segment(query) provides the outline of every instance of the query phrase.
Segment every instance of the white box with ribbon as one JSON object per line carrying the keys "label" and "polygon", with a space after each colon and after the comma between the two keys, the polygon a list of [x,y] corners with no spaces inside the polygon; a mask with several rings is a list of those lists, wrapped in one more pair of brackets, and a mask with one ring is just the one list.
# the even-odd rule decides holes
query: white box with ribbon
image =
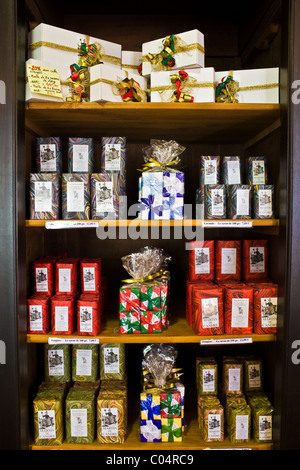
{"label": "white box with ribbon", "polygon": [[176,71],[169,71],[155,72],[151,73],[150,80],[151,84],[150,88],[151,96],[151,102],[203,102],[215,102],[215,73],[214,68],[209,67],[207,68],[201,68]]}
{"label": "white box with ribbon", "polygon": [[122,50],[122,63],[121,68],[129,73],[129,74],[134,73],[139,75],[139,71],[138,70],[139,66],[142,66],[142,52],[140,51],[134,51]]}
{"label": "white box with ribbon", "polygon": [[[217,101],[232,102],[246,103],[261,104],[279,104],[279,68],[265,68],[263,69],[235,70],[231,71],[215,72],[216,93],[219,98]],[[228,76],[232,76],[233,83],[228,80]],[[221,84],[221,87],[218,94],[218,85]]]}
{"label": "white box with ribbon", "polygon": [[166,37],[143,43],[142,46],[142,74],[145,76],[149,76],[151,72],[167,70],[179,70],[177,69],[204,67],[205,63],[204,34],[197,29],[185,32],[174,35],[172,34]]}

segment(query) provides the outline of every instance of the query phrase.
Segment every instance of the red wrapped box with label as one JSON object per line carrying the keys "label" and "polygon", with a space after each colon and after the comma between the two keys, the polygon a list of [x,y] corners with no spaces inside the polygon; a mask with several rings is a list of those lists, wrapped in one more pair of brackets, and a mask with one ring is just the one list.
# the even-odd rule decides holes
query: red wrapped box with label
{"label": "red wrapped box with label", "polygon": [[268,278],[268,240],[243,240],[242,255],[243,277],[244,281],[252,281],[263,280]]}
{"label": "red wrapped box with label", "polygon": [[95,259],[82,259],[80,262],[81,287],[81,292],[86,293],[95,293],[99,294],[101,287],[101,258]]}
{"label": "red wrapped box with label", "polygon": [[225,241],[216,241],[215,258],[215,277],[216,281],[230,280],[241,281],[241,240]]}
{"label": "red wrapped box with label", "polygon": [[278,285],[276,284],[271,285],[263,284],[257,284],[254,288],[254,298],[253,302],[254,308],[254,333],[259,334],[276,334],[277,330],[277,319],[278,297]]}
{"label": "red wrapped box with label", "polygon": [[35,334],[45,334],[49,333],[50,327],[50,297],[45,294],[35,294],[27,299],[28,329],[27,327],[28,333]]}
{"label": "red wrapped box with label", "polygon": [[253,288],[249,286],[239,287],[232,287],[226,287],[224,290],[224,307],[225,329],[225,333],[230,334],[253,334]]}
{"label": "red wrapped box with label", "polygon": [[213,282],[195,281],[191,281],[187,278],[186,285],[186,319],[189,325],[192,326],[193,320],[193,306],[192,297],[193,287],[196,286],[201,286],[204,288],[208,287],[209,288],[213,287],[214,286]]}
{"label": "red wrapped box with label", "polygon": [[194,285],[193,290],[193,329],[197,335],[215,335],[224,334],[224,322],[223,303],[224,297],[223,288],[216,286],[209,288],[208,287],[204,288],[198,285]]}
{"label": "red wrapped box with label", "polygon": [[49,259],[45,258],[41,258],[33,262],[34,288],[34,292],[38,294],[40,293],[45,294],[49,296],[53,295],[55,291],[54,278],[54,266],[55,266],[54,262],[50,257]]}
{"label": "red wrapped box with label", "polygon": [[205,241],[194,241],[189,243],[189,260],[188,279],[191,281],[214,281],[215,274],[214,271],[214,240],[209,240]]}
{"label": "red wrapped box with label", "polygon": [[82,294],[77,302],[77,335],[95,336],[99,334],[100,332],[101,317],[100,302],[99,296],[92,294]]}
{"label": "red wrapped box with label", "polygon": [[75,297],[61,294],[60,295],[56,295],[51,298],[51,322],[52,334],[68,335],[73,333],[75,329]]}
{"label": "red wrapped box with label", "polygon": [[56,279],[56,294],[63,294],[74,295],[77,293],[78,271],[78,260],[71,258],[67,258],[62,260],[57,261],[56,266],[55,281]]}

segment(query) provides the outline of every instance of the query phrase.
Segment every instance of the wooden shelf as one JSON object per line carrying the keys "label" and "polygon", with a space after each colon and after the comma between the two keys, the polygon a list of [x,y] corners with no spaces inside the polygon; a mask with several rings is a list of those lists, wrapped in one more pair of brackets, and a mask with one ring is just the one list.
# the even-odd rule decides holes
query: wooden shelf
{"label": "wooden shelf", "polygon": [[158,139],[179,139],[185,142],[230,143],[245,143],[254,139],[261,134],[265,135],[273,130],[280,124],[280,104],[250,104],[192,103],[115,103],[108,102],[100,103],[43,103],[33,102],[26,104],[25,123],[28,130],[40,136],[57,135],[62,137],[75,136],[81,136],[83,127],[89,131],[89,137],[99,137],[99,135],[114,135],[117,129],[119,135],[123,135],[133,141],[149,140],[149,136]]}

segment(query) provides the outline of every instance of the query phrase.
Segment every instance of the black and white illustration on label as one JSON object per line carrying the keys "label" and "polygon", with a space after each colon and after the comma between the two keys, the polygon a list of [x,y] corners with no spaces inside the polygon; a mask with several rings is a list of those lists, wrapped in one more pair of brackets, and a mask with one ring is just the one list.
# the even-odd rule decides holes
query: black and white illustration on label
{"label": "black and white illustration on label", "polygon": [[34,196],[35,204],[35,212],[51,212],[52,210],[52,182],[46,181],[40,181],[34,183],[35,192]]}
{"label": "black and white illustration on label", "polygon": [[48,365],[49,375],[52,376],[63,376],[64,374],[64,351],[60,349],[56,350],[55,349],[51,349],[49,350],[48,351]]}
{"label": "black and white illustration on label", "polygon": [[250,257],[249,255],[250,261],[250,273],[261,273],[265,272],[265,251],[264,247],[250,247]]}
{"label": "black and white illustration on label", "polygon": [[268,216],[272,216],[272,192],[273,191],[269,190],[260,189],[259,192],[259,216],[263,216],[267,217]]}
{"label": "black and white illustration on label", "polygon": [[248,367],[248,378],[249,388],[260,388],[261,386],[261,372],[260,365],[258,364],[249,364]]}
{"label": "black and white illustration on label", "polygon": [[40,144],[40,171],[43,172],[55,172],[57,171],[56,164],[56,144]]}
{"label": "black and white illustration on label", "polygon": [[205,160],[204,163],[204,185],[213,184],[217,184],[217,161],[215,160]]}
{"label": "black and white illustration on label", "polygon": [[113,185],[111,181],[107,181],[109,182],[96,182],[96,212],[98,213],[113,212],[114,208],[113,201]]}
{"label": "black and white illustration on label", "polygon": [[76,375],[81,376],[91,376],[92,372],[92,350],[90,349],[77,349],[76,352]]}
{"label": "black and white illustration on label", "polygon": [[118,374],[120,371],[119,352],[119,348],[111,347],[108,347],[104,348],[104,372],[107,373],[114,373]]}
{"label": "black and white illustration on label", "polygon": [[84,204],[84,183],[82,182],[67,182],[67,212],[84,212],[85,207]]}
{"label": "black and white illustration on label", "polygon": [[274,298],[261,298],[261,324],[262,328],[275,327],[277,327],[277,315],[278,301],[277,297],[272,297]]}
{"label": "black and white illustration on label", "polygon": [[233,184],[240,184],[241,182],[240,168],[240,164],[238,160],[234,160],[232,161],[228,161],[227,164],[227,168],[228,184],[232,185]]}
{"label": "black and white illustration on label", "polygon": [[212,207],[211,208],[211,212],[212,216],[222,216],[224,212],[224,193],[222,189],[212,189],[211,192],[212,195],[211,200]]}
{"label": "black and white illustration on label", "polygon": [[61,332],[68,331],[69,327],[69,323],[68,312],[69,311],[68,306],[55,306],[55,330]]}
{"label": "black and white illustration on label", "polygon": [[29,309],[30,329],[30,330],[35,331],[42,331],[42,305],[30,305]]}
{"label": "black and white illustration on label", "polygon": [[209,414],[208,417],[208,439],[219,439],[221,436],[221,415],[219,414]]}
{"label": "black and white illustration on label", "polygon": [[83,267],[83,277],[84,291],[94,291],[96,290],[95,279],[95,268],[93,267]]}
{"label": "black and white illustration on label", "polygon": [[80,319],[79,317],[80,323],[80,330],[83,332],[92,332],[92,325],[93,327],[92,320],[92,306],[80,306]]}
{"label": "black and white illustration on label", "polygon": [[233,298],[232,301],[232,313],[231,326],[233,327],[242,328],[246,328],[248,327],[249,317],[249,298]]}
{"label": "black and white illustration on label", "polygon": [[118,409],[116,408],[101,408],[101,435],[104,436],[118,436]]}
{"label": "black and white illustration on label", "polygon": [[71,436],[74,437],[87,437],[87,409],[85,408],[79,409],[73,408],[72,407],[70,411],[71,425]]}
{"label": "black and white illustration on label", "polygon": [[70,292],[71,290],[71,269],[69,268],[60,268],[58,272],[59,288],[59,292]]}
{"label": "black and white illustration on label", "polygon": [[195,273],[198,274],[209,274],[210,272],[210,253],[209,248],[197,248],[194,250],[195,262]]}
{"label": "black and white illustration on label", "polygon": [[89,154],[89,146],[85,144],[81,145],[82,144],[75,144],[72,149],[73,151],[73,162],[72,168],[73,166],[73,172],[81,172],[86,173],[88,172]]}
{"label": "black and white illustration on label", "polygon": [[105,170],[108,171],[120,171],[121,169],[121,144],[106,144],[105,147]]}
{"label": "black and white illustration on label", "polygon": [[43,268],[44,267],[40,267],[35,269],[36,285],[36,291],[39,292],[47,292],[48,290],[48,271],[47,267]]}
{"label": "black and white illustration on label", "polygon": [[221,259],[221,273],[224,274],[235,274],[236,272],[236,249],[234,248],[222,248]]}
{"label": "black and white illustration on label", "polygon": [[253,183],[254,185],[265,184],[265,163],[263,160],[257,161],[259,160],[254,160],[252,163],[252,177]]}
{"label": "black and white illustration on label", "polygon": [[218,302],[218,298],[210,298],[206,299],[201,299],[202,319],[202,324],[203,328],[218,328],[219,326],[219,315]]}
{"label": "black and white illustration on label", "polygon": [[55,439],[56,437],[55,416],[55,410],[38,410],[38,423],[39,439]]}
{"label": "black and white illustration on label", "polygon": [[247,216],[250,214],[249,199],[249,190],[247,189],[238,189],[237,192],[236,202],[237,206],[236,210],[238,216]]}
{"label": "black and white illustration on label", "polygon": [[272,417],[271,415],[268,415],[264,416],[259,416],[259,440],[272,440]]}
{"label": "black and white illustration on label", "polygon": [[241,390],[241,372],[240,368],[229,368],[228,373],[228,391],[231,392],[236,392]]}
{"label": "black and white illustration on label", "polygon": [[249,416],[247,415],[237,415],[236,418],[236,439],[239,440],[247,440],[249,437]]}
{"label": "black and white illustration on label", "polygon": [[202,386],[204,392],[214,392],[215,388],[215,370],[213,369],[208,369],[204,368],[202,372],[203,381]]}

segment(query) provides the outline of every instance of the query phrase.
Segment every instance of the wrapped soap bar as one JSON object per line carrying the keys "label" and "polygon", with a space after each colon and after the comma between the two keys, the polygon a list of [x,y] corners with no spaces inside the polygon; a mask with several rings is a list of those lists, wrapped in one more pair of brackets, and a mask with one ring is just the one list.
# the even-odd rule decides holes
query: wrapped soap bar
{"label": "wrapped soap bar", "polygon": [[221,180],[222,184],[229,185],[242,185],[241,157],[240,156],[223,156],[221,162]]}
{"label": "wrapped soap bar", "polygon": [[206,185],[204,188],[204,215],[205,219],[226,219],[227,215],[226,185]]}
{"label": "wrapped soap bar", "polygon": [[268,286],[258,284],[257,286],[254,286],[254,297],[253,301],[254,307],[254,334],[277,334],[277,321],[278,299],[278,285]]}
{"label": "wrapped soap bar", "polygon": [[117,177],[109,175],[105,173],[93,173],[90,177],[91,203],[91,219],[118,219],[120,210],[119,203],[119,188],[117,184]]}
{"label": "wrapped soap bar", "polygon": [[225,287],[224,298],[225,333],[230,334],[253,334],[253,288],[246,286],[244,287]]}
{"label": "wrapped soap bar", "polygon": [[99,375],[99,349],[97,344],[73,344],[72,347],[72,380],[80,382],[94,382],[98,379]]}
{"label": "wrapped soap bar", "polygon": [[255,442],[271,442],[273,439],[273,423],[274,409],[271,403],[267,397],[263,395],[254,396],[248,400],[251,408],[251,414],[253,426],[253,438]]}
{"label": "wrapped soap bar", "polygon": [[34,291],[36,294],[42,293],[51,296],[54,294],[54,274],[55,270],[54,263],[51,259],[41,258],[33,262]]}
{"label": "wrapped soap bar", "polygon": [[94,158],[94,138],[89,138],[69,137],[68,142],[68,173],[83,173],[90,174],[93,172]]}
{"label": "wrapped soap bar", "polygon": [[229,219],[252,219],[252,190],[250,185],[228,185],[227,190],[227,213]]}
{"label": "wrapped soap bar", "polygon": [[49,333],[50,329],[50,296],[43,294],[35,294],[27,299],[27,312],[28,324],[27,329],[28,333],[33,334],[45,334]]}
{"label": "wrapped soap bar", "polygon": [[210,357],[208,358],[196,358],[196,380],[197,392],[198,396],[214,395],[218,395],[218,365],[215,359]]}
{"label": "wrapped soap bar", "polygon": [[224,440],[224,409],[220,402],[215,398],[215,403],[212,401],[204,401],[203,408],[203,418],[202,437],[205,442],[220,442]]}
{"label": "wrapped soap bar", "polygon": [[30,173],[30,219],[37,219],[41,220],[48,219],[59,219],[60,215],[60,198],[61,200],[60,192],[60,176],[56,173]]}
{"label": "wrapped soap bar", "polygon": [[268,170],[267,161],[266,157],[262,156],[252,156],[247,158],[247,184],[252,185],[268,185]]}
{"label": "wrapped soap bar", "polygon": [[36,137],[36,173],[55,173],[61,176],[62,170],[62,142],[60,137]]}
{"label": "wrapped soap bar", "polygon": [[242,259],[243,279],[248,282],[251,281],[259,281],[267,279],[269,271],[268,268],[269,251],[268,248],[268,240],[264,239],[259,240],[243,240],[242,253]]}
{"label": "wrapped soap bar", "polygon": [[105,173],[110,176],[113,183],[115,193],[119,196],[126,196],[127,162],[127,144],[126,137],[101,137],[101,173]]}
{"label": "wrapped soap bar", "polygon": [[263,387],[263,383],[262,360],[259,358],[254,358],[252,359],[246,359],[244,362],[244,387],[245,393],[256,391],[262,391]]}
{"label": "wrapped soap bar", "polygon": [[72,374],[71,369],[71,349],[70,345],[66,344],[54,345],[44,344],[44,372],[45,380],[49,382],[70,382]]}
{"label": "wrapped soap bar", "polygon": [[96,431],[95,412],[96,408],[95,403],[95,390],[91,388],[90,389],[76,388],[71,388],[65,400],[65,426],[66,442],[74,444],[92,444],[95,439]]}
{"label": "wrapped soap bar", "polygon": [[223,288],[216,286],[204,289],[200,286],[194,285],[193,290],[193,328],[196,334],[201,335],[215,335],[224,334],[223,296]]}
{"label": "wrapped soap bar", "polygon": [[203,241],[189,242],[189,253],[188,257],[189,261],[188,278],[192,281],[214,281],[214,240],[205,240]]}
{"label": "wrapped soap bar", "polygon": [[200,171],[199,186],[201,187],[207,185],[219,185],[221,177],[220,176],[220,156],[200,156]]}
{"label": "wrapped soap bar", "polygon": [[62,219],[90,219],[90,176],[86,173],[63,173],[62,178]]}
{"label": "wrapped soap bar", "polygon": [[189,325],[192,326],[193,324],[193,287],[198,285],[202,287],[203,288],[210,288],[214,287],[214,286],[213,282],[209,281],[191,281],[187,280],[186,283],[186,319]]}
{"label": "wrapped soap bar", "polygon": [[100,392],[97,398],[97,438],[100,443],[112,444],[117,443],[121,444],[125,442],[127,431],[127,398],[122,394],[115,391],[114,395],[106,396],[104,392],[103,395],[100,388]]}
{"label": "wrapped soap bar", "polygon": [[90,259],[88,258],[84,258],[80,260],[80,266],[81,288],[81,293],[95,293],[100,294],[101,284],[101,258]]}
{"label": "wrapped soap bar", "polygon": [[226,241],[218,240],[215,244],[215,279],[218,281],[230,280],[241,281],[241,240],[234,240]]}
{"label": "wrapped soap bar", "polygon": [[36,395],[33,401],[34,436],[34,443],[37,445],[58,445],[62,444],[64,437],[64,391],[56,389],[54,390],[46,389],[44,390],[39,390]]}
{"label": "wrapped soap bar", "polygon": [[253,219],[275,219],[275,199],[274,201],[275,193],[274,195],[275,189],[274,185],[253,185]]}
{"label": "wrapped soap bar", "polygon": [[100,343],[100,380],[124,380],[126,373],[126,364],[125,349],[125,345],[121,343]]}
{"label": "wrapped soap bar", "polygon": [[67,335],[74,333],[75,329],[75,298],[70,295],[59,294],[58,296],[57,294],[51,298],[51,322],[52,334]]}
{"label": "wrapped soap bar", "polygon": [[251,435],[251,410],[250,406],[246,404],[240,405],[234,405],[230,407],[229,414],[229,421],[228,432],[229,438],[231,443],[246,443],[250,441]]}
{"label": "wrapped soap bar", "polygon": [[150,392],[152,393],[142,392],[140,394],[140,400],[141,410],[140,416],[141,420],[149,421],[161,420],[161,395],[159,389],[155,391]]}
{"label": "wrapped soap bar", "polygon": [[70,258],[65,258],[56,262],[55,274],[56,290],[56,294],[66,294],[73,295],[77,294],[78,288],[78,264],[76,259]]}
{"label": "wrapped soap bar", "polygon": [[233,358],[224,358],[222,367],[223,389],[224,396],[233,395],[241,395],[243,392],[243,362],[237,359]]}
{"label": "wrapped soap bar", "polygon": [[101,326],[101,319],[100,302],[99,297],[95,294],[81,294],[81,295],[77,302],[77,335],[97,336],[100,332]]}

